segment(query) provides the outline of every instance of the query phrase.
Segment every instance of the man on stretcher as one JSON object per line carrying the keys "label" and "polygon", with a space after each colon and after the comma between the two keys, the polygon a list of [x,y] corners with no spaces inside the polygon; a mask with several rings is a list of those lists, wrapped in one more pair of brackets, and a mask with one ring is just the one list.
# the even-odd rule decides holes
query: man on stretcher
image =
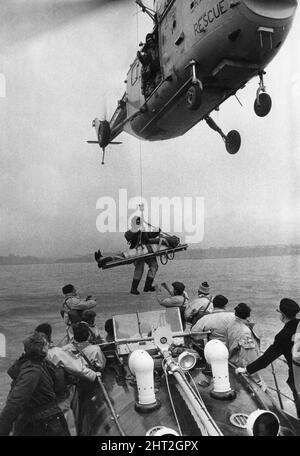
{"label": "man on stretcher", "polygon": [[[129,250],[113,257],[103,257],[99,249],[95,254],[95,260],[97,261],[99,269],[105,264],[111,261],[134,257],[140,257],[160,250],[164,250],[171,247],[176,247],[180,241],[176,236],[167,236],[158,229],[154,231],[145,231],[144,228],[142,218],[138,216],[134,216],[131,221],[131,227],[124,235],[129,245]],[[130,293],[137,295],[140,294],[138,290],[138,286],[143,275],[145,263],[147,264],[149,268],[145,283],[144,290],[146,292],[155,291],[154,287],[152,286],[158,267],[157,261],[155,257],[144,258],[133,262],[135,268]]]}

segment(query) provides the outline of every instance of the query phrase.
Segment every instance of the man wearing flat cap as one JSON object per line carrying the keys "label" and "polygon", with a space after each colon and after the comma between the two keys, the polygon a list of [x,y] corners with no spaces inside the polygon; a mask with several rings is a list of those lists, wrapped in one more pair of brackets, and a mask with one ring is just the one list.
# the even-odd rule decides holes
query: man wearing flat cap
{"label": "man wearing flat cap", "polygon": [[285,357],[288,365],[288,376],[287,383],[292,391],[295,403],[298,418],[300,418],[300,401],[295,384],[295,380],[293,366],[293,361],[292,352],[294,343],[295,335],[299,330],[297,330],[299,320],[296,316],[300,310],[299,305],[292,299],[285,298],[280,301],[279,308],[275,310],[280,314],[280,319],[284,325],[283,329],[275,336],[273,344],[265,351],[263,355],[253,362],[249,364],[244,368],[237,368],[236,373],[245,373],[252,374],[266,367],[282,355]]}

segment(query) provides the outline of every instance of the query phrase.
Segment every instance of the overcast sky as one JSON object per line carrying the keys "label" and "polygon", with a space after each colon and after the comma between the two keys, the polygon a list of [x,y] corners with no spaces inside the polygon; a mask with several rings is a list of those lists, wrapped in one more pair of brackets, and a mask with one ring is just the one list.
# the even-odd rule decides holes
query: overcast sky
{"label": "overcast sky", "polygon": [[1,0],[0,41],[0,72],[6,79],[6,98],[0,86],[0,158],[1,162],[0,255],[12,253],[21,255],[62,256],[92,252],[100,246],[107,251],[126,247],[121,234],[100,234],[95,226],[99,212],[95,205],[101,196],[113,197],[118,204],[118,188],[127,189],[128,197],[139,196],[141,187],[140,152],[141,147],[143,195],[148,201],[150,197],[204,197],[204,238],[201,247],[242,245],[300,243],[300,143],[299,139],[300,103],[300,70],[299,57],[300,23],[298,11],[291,33],[277,56],[267,69],[266,84],[273,101],[273,108],[268,117],[261,119],[254,114],[253,104],[258,81],[254,80],[238,93],[242,108],[234,97],[227,101],[213,117],[225,132],[236,128],[242,135],[241,151],[235,156],[227,155],[221,138],[201,122],[181,138],[163,142],[140,142],[124,133],[120,137],[122,145],[108,147],[105,167],[101,165],[100,149],[85,143],[86,139],[96,139],[90,124],[95,116],[111,115],[124,91],[127,70],[136,53],[138,43],[151,28],[151,22],[137,12],[133,1],[63,1]]}

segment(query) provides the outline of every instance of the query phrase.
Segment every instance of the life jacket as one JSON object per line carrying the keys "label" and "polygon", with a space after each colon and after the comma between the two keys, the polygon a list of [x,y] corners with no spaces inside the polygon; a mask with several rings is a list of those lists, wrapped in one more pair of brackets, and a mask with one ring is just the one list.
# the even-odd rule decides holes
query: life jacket
{"label": "life jacket", "polygon": [[292,363],[294,380],[295,388],[298,394],[300,395],[300,320],[299,320],[296,331],[294,335],[294,344],[292,350]]}
{"label": "life jacket", "polygon": [[72,296],[70,296],[66,298],[65,299],[62,306],[61,315],[64,320],[65,324],[69,326],[76,322],[81,321],[82,317],[82,314],[83,310],[72,309],[68,304],[68,300],[72,298]]}
{"label": "life jacket", "polygon": [[208,298],[208,303],[206,307],[204,309],[200,308],[188,321],[193,326],[195,325],[197,321],[205,315],[209,314],[210,313],[208,310],[209,307],[212,301],[212,297],[211,296]]}

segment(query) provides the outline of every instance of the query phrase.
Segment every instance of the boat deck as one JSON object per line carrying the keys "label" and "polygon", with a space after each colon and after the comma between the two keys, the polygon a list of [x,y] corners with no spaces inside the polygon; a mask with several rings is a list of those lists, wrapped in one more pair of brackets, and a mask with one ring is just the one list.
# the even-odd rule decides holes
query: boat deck
{"label": "boat deck", "polygon": [[[148,413],[140,413],[134,408],[137,398],[136,383],[127,366],[123,366],[113,361],[109,363],[103,378],[104,383],[116,412],[119,416],[118,422],[126,435],[144,435],[155,426],[165,426],[174,430],[184,436],[198,436],[202,435],[199,424],[194,412],[185,399],[183,391],[172,376],[168,376],[172,402],[169,396],[165,376],[161,368],[161,360],[155,359],[155,383],[156,397],[160,404],[159,408]],[[234,370],[230,367],[230,381],[232,389],[236,391],[236,398],[229,400],[214,399],[210,394],[212,388],[212,379],[209,374],[203,375],[203,368],[197,368],[190,372],[207,409],[211,416],[225,436],[247,436],[247,430],[232,424],[230,417],[234,414],[244,414],[248,416],[257,409],[264,409],[268,408],[276,413],[279,418],[282,431],[284,435],[293,435],[289,429],[291,423],[300,430],[300,422],[280,412],[270,398],[262,393],[261,389],[250,380],[245,382],[244,377],[234,375]],[[85,412],[84,435],[113,436],[120,435],[118,428],[111,417],[111,413],[104,400],[101,391],[93,394],[93,400],[84,401]],[[176,410],[176,419],[174,414]]]}

